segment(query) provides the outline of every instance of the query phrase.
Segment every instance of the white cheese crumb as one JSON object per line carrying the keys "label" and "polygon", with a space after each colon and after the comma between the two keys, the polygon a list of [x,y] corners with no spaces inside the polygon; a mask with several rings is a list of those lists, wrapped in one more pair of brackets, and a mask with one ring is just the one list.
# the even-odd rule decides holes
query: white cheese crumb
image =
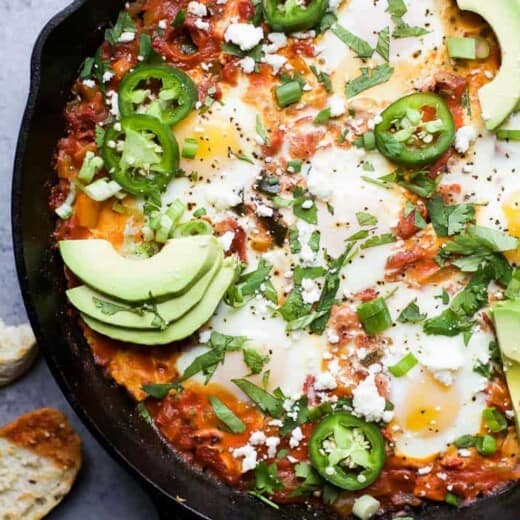
{"label": "white cheese crumb", "polygon": [[111,107],[109,112],[117,118],[119,118],[118,94],[118,93],[114,91],[110,91],[107,93],[108,103],[109,101]]}
{"label": "white cheese crumb", "polygon": [[194,23],[195,27],[203,31],[208,31],[210,26],[209,23],[204,21],[199,18],[197,18]]}
{"label": "white cheese crumb", "polygon": [[458,455],[462,457],[470,457],[472,453],[471,450],[464,448],[460,448],[458,451]]}
{"label": "white cheese crumb", "polygon": [[254,72],[256,63],[254,59],[248,56],[247,56],[239,60],[239,64],[243,71],[244,72],[248,74]]}
{"label": "white cheese crumb", "polygon": [[227,28],[224,35],[225,41],[233,43],[239,46],[241,50],[246,51],[250,50],[256,46],[263,39],[263,32],[260,27],[256,27],[251,24],[245,23],[232,23]]}
{"label": "white cheese crumb", "polygon": [[303,433],[300,427],[298,426],[292,431],[290,440],[289,441],[289,445],[291,448],[295,448],[299,445],[300,441],[304,439]]}
{"label": "white cheese crumb", "polygon": [[248,444],[247,444],[239,448],[233,450],[232,454],[234,458],[242,458],[242,473],[255,469],[257,462],[257,453],[254,447]]}
{"label": "white cheese crumb", "polygon": [[275,436],[270,436],[265,439],[265,445],[266,445],[268,449],[267,455],[271,458],[275,457],[276,455],[277,448],[280,443],[280,438]]}
{"label": "white cheese crumb", "polygon": [[333,375],[329,372],[322,372],[316,376],[315,381],[313,386],[315,390],[319,391],[332,390],[336,388],[337,384],[335,379]]}
{"label": "white cheese crumb", "polygon": [[249,442],[252,446],[263,445],[266,439],[266,438],[265,434],[261,431],[255,431],[250,435]]}
{"label": "white cheese crumb", "polygon": [[202,17],[207,16],[207,9],[205,5],[196,1],[190,1],[187,7],[187,10],[189,13],[199,17]]}
{"label": "white cheese crumb", "polygon": [[102,79],[103,83],[107,83],[113,78],[115,74],[114,73],[110,71],[106,71],[103,75]]}
{"label": "white cheese crumb", "polygon": [[205,330],[201,332],[200,331],[199,338],[200,343],[205,344],[209,342],[211,337],[211,330]]}
{"label": "white cheese crumb", "polygon": [[268,423],[270,426],[281,427],[283,426],[283,422],[279,419],[273,419]]}
{"label": "white cheese crumb", "polygon": [[477,133],[475,129],[471,126],[466,125],[457,130],[455,138],[455,142],[454,146],[459,153],[464,154],[469,148],[471,144],[477,137]]}
{"label": "white cheese crumb", "polygon": [[161,29],[165,30],[167,27],[167,20],[165,19],[163,19],[158,22],[158,27]]}
{"label": "white cheese crumb", "polygon": [[86,79],[82,81],[82,84],[88,88],[93,88],[96,86],[96,82],[94,80],[88,79]]}
{"label": "white cheese crumb", "polygon": [[273,74],[277,74],[287,61],[286,57],[276,54],[267,54],[262,58],[262,62],[263,62],[271,66],[273,70]]}
{"label": "white cheese crumb", "polygon": [[230,248],[234,238],[234,233],[231,231],[227,231],[227,232],[222,235],[222,236],[218,237],[218,239],[222,246],[224,250],[224,251],[228,251]]}
{"label": "white cheese crumb", "polygon": [[265,53],[274,53],[283,47],[287,46],[287,38],[284,33],[276,32],[268,33],[267,38],[271,44],[263,45],[263,49]]}
{"label": "white cheese crumb", "polygon": [[302,291],[302,298],[305,303],[310,304],[316,302],[320,299],[321,291],[319,286],[316,281],[312,279],[304,278],[301,283]]}
{"label": "white cheese crumb", "polygon": [[258,216],[265,217],[272,217],[274,212],[272,208],[266,205],[257,202],[256,207],[256,213]]}
{"label": "white cheese crumb", "polygon": [[425,466],[418,469],[417,472],[420,475],[424,475],[429,474],[432,470],[432,466]]}
{"label": "white cheese crumb", "polygon": [[338,334],[337,334],[335,330],[328,328],[326,331],[326,333],[327,341],[332,344],[336,344],[338,343],[340,339]]}
{"label": "white cheese crumb", "polygon": [[328,106],[330,110],[330,117],[339,117],[345,113],[345,102],[342,96],[338,94],[334,94],[329,98],[328,102]]}
{"label": "white cheese crumb", "polygon": [[135,38],[135,33],[130,31],[125,31],[124,33],[123,31],[118,40],[118,42],[123,43],[127,43],[133,41]]}
{"label": "white cheese crumb", "polygon": [[310,209],[312,208],[314,203],[313,202],[312,200],[308,199],[309,200],[305,200],[301,205],[302,209]]}
{"label": "white cheese crumb", "polygon": [[295,32],[291,34],[292,37],[298,39],[305,39],[314,38],[316,35],[316,31],[312,30],[308,30],[310,31],[302,32]]}
{"label": "white cheese crumb", "polygon": [[383,420],[391,414],[385,414],[386,401],[379,393],[375,381],[375,374],[371,373],[353,391],[353,405],[354,409],[357,414],[365,417],[368,422],[377,422]]}

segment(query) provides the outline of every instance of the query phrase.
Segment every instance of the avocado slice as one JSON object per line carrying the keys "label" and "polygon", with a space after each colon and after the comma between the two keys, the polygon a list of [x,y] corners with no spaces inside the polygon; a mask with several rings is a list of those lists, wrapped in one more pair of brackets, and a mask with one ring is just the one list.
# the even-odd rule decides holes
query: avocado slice
{"label": "avocado slice", "polygon": [[[96,299],[120,307],[130,308],[126,302],[115,300],[84,285],[70,289],[66,293],[69,300],[76,309],[96,320],[115,326],[137,329],[158,329],[159,327],[153,324],[157,316],[154,312],[146,311],[139,314],[131,310],[127,311],[123,310],[117,311],[113,314],[105,312],[96,305]],[[157,314],[167,323],[175,321],[197,304],[204,296],[209,285],[222,266],[223,252],[219,252],[213,267],[196,282],[184,294],[156,303]]]}
{"label": "avocado slice", "polygon": [[517,429],[520,435],[520,301],[507,301],[507,302],[496,304],[492,310],[497,337],[501,353],[504,371],[515,413]]}
{"label": "avocado slice", "polygon": [[209,286],[202,300],[180,318],[161,331],[149,330],[139,330],[119,327],[110,325],[91,318],[85,314],[81,315],[86,324],[96,332],[117,340],[143,345],[165,345],[183,339],[191,335],[210,319],[235,276],[236,266],[236,260],[230,257],[223,262],[222,267]]}
{"label": "avocado slice", "polygon": [[501,50],[501,67],[494,80],[479,89],[479,97],[484,121],[488,130],[495,130],[513,111],[520,100],[520,1],[516,0],[457,0],[458,7],[463,10],[467,10],[477,13],[487,21],[496,34]]}
{"label": "avocado slice", "polygon": [[103,293],[128,302],[145,301],[151,297],[174,296],[181,294],[187,290],[213,266],[222,247],[215,237],[205,235],[175,239],[168,241],[161,251],[151,258],[139,260],[126,258],[120,255],[108,241],[96,239],[60,241],[59,247],[64,262],[71,271],[86,284]]}

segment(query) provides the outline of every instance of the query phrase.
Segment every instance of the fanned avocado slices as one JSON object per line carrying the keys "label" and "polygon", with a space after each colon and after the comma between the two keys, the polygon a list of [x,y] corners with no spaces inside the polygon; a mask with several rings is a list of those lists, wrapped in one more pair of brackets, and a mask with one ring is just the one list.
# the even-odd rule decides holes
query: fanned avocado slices
{"label": "fanned avocado slices", "polygon": [[62,257],[67,267],[86,284],[96,290],[113,297],[128,302],[140,302],[153,298],[179,295],[186,291],[213,266],[222,247],[215,237],[204,235],[169,240],[157,255],[147,259],[138,260],[122,257],[108,241],[96,239],[60,241],[59,246]]}
{"label": "fanned avocado slices", "polygon": [[236,262],[234,258],[224,260],[222,267],[209,286],[202,300],[179,319],[168,326],[163,330],[139,330],[114,326],[96,320],[84,314],[81,315],[86,324],[96,332],[117,340],[143,345],[162,345],[181,340],[191,335],[210,319],[234,278],[236,270]]}
{"label": "fanned avocado slices", "polygon": [[69,300],[76,309],[92,318],[110,325],[134,329],[159,329],[163,323],[168,324],[178,319],[201,301],[212,281],[221,268],[223,260],[223,252],[219,250],[214,265],[209,270],[184,293],[178,296],[159,301],[147,301],[134,304],[112,298],[85,285],[69,289],[66,294]]}

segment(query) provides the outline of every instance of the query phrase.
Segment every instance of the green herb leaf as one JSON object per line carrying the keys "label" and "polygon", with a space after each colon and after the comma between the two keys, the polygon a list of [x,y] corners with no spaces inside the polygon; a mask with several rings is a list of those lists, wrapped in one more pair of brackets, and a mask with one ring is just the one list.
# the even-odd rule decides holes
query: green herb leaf
{"label": "green herb leaf", "polygon": [[383,64],[371,68],[365,67],[361,67],[361,75],[346,83],[345,92],[348,99],[366,90],[383,83],[389,80],[395,70],[387,64]]}
{"label": "green herb leaf", "polygon": [[153,420],[149,412],[144,403],[145,402],[139,402],[136,407],[137,411],[139,414],[149,425],[153,425]]}
{"label": "green herb leaf", "polygon": [[[301,195],[294,199],[293,210],[295,216],[307,222],[307,223],[316,225],[318,223],[317,210],[316,204],[313,200],[306,196]],[[313,204],[309,207],[305,207],[310,204],[309,203],[310,200]]]}
{"label": "green herb leaf", "polygon": [[173,28],[179,28],[184,25],[187,13],[186,9],[182,8],[181,7],[177,13],[171,24]]}
{"label": "green herb leaf", "polygon": [[326,108],[317,113],[313,121],[314,124],[323,124],[328,122],[331,116],[331,110],[330,108]]}
{"label": "green herb leaf", "polygon": [[386,10],[392,17],[400,17],[404,15],[407,11],[407,7],[404,0],[387,0],[388,6]]}
{"label": "green herb leaf", "polygon": [[436,191],[439,180],[439,178],[435,179],[431,179],[426,171],[420,171],[407,174],[402,169],[398,169],[393,173],[396,183],[423,198],[430,198]]}
{"label": "green herb leaf", "polygon": [[441,237],[452,236],[457,234],[464,230],[467,224],[474,221],[475,213],[475,206],[472,204],[467,204],[449,205],[445,204],[441,196],[437,195],[427,202],[427,207],[431,221],[437,236]]}
{"label": "green herb leaf", "polygon": [[124,11],[119,14],[119,15],[117,20],[113,28],[105,30],[105,38],[111,45],[115,45],[117,43],[123,32],[130,32],[137,33],[137,28],[134,23],[128,12]]}
{"label": "green herb leaf", "polygon": [[310,325],[312,322],[321,317],[326,313],[323,311],[321,312],[313,312],[301,317],[287,323],[286,329],[288,332],[296,330],[303,329]]}
{"label": "green herb leaf", "polygon": [[392,33],[392,36],[397,39],[411,37],[416,37],[428,34],[432,32],[422,27],[416,26],[411,26],[402,20],[395,20],[396,24]]}
{"label": "green herb leaf", "polygon": [[386,27],[380,31],[378,35],[378,38],[376,47],[376,51],[385,61],[389,62],[390,48],[390,40],[389,27]]}
{"label": "green herb leaf", "polygon": [[342,41],[360,58],[369,58],[374,54],[374,49],[364,40],[358,37],[340,25],[336,24],[331,27],[331,31]]}
{"label": "green herb leaf", "polygon": [[269,355],[263,355],[256,350],[248,348],[243,348],[243,355],[244,361],[246,365],[251,371],[251,375],[255,375],[260,373],[263,371],[264,367],[269,361]]}
{"label": "green herb leaf", "polygon": [[142,390],[150,396],[157,399],[163,399],[168,395],[171,390],[175,390],[177,392],[182,392],[183,388],[179,382],[171,382],[173,383],[168,383],[160,384],[162,383],[146,384],[142,385]]}
{"label": "green herb leaf", "polygon": [[257,406],[262,412],[272,417],[277,418],[281,416],[283,411],[282,400],[272,395],[260,387],[252,383],[246,379],[242,378],[243,379],[234,379],[231,381],[241,389]]}
{"label": "green herb leaf", "polygon": [[402,310],[397,319],[398,322],[403,323],[417,323],[422,321],[427,318],[427,313],[421,313],[416,299],[412,301]]}
{"label": "green herb leaf", "polygon": [[256,132],[258,135],[262,140],[264,145],[269,146],[271,145],[270,139],[263,125],[260,115],[256,115]]}
{"label": "green herb leaf", "polygon": [[235,415],[233,411],[224,404],[221,400],[214,396],[209,396],[209,400],[215,414],[220,421],[233,433],[241,433],[245,431],[246,427],[244,423]]}
{"label": "green herb leaf", "polygon": [[381,235],[372,237],[367,240],[360,245],[360,249],[365,249],[373,247],[387,244],[392,243],[396,241],[396,237],[391,233],[386,233]]}
{"label": "green herb leaf", "polygon": [[319,83],[323,84],[324,87],[327,93],[332,93],[333,91],[332,83],[329,74],[323,71],[318,71],[318,69],[313,65],[311,65],[310,68],[311,71],[314,75]]}
{"label": "green herb leaf", "polygon": [[374,216],[366,212],[357,212],[356,215],[357,220],[359,225],[362,226],[373,226],[377,225],[378,221],[378,219]]}

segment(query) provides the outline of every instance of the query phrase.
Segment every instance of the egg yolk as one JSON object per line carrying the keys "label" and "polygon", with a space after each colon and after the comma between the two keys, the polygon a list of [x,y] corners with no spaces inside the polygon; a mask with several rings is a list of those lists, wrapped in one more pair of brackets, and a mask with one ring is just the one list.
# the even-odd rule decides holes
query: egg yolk
{"label": "egg yolk", "polygon": [[398,413],[397,420],[403,430],[416,433],[426,437],[431,436],[450,427],[456,419],[460,405],[460,399],[453,387],[446,387],[433,378],[429,373],[425,371],[419,381],[415,381],[408,394],[405,404]]}
{"label": "egg yolk", "polygon": [[[514,236],[520,238],[520,190],[510,195],[506,200],[502,207],[505,216],[507,221],[508,229],[509,233]],[[505,255],[510,262],[516,263],[520,263],[520,250],[506,252]]]}

